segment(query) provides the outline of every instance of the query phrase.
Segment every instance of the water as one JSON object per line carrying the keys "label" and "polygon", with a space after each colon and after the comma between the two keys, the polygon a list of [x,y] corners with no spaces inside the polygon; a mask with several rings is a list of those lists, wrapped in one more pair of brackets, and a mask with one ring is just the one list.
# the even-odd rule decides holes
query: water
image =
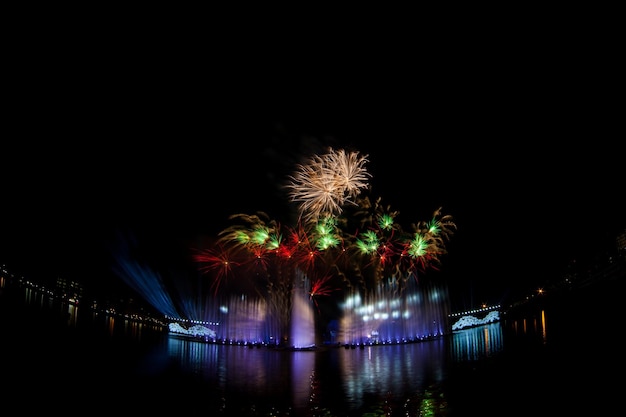
{"label": "water", "polygon": [[91,311],[87,306],[78,306],[50,298],[43,293],[5,285],[0,290],[0,324],[4,330],[0,351],[2,374],[0,390],[5,405],[19,412],[142,413],[171,410],[188,415],[257,416],[379,416],[552,415],[613,415],[622,405],[617,390],[621,379],[622,347],[616,335],[617,290],[600,287],[504,316],[500,322],[465,330],[424,342],[358,347],[321,347],[313,351],[296,351],[200,342],[165,332],[154,325]]}

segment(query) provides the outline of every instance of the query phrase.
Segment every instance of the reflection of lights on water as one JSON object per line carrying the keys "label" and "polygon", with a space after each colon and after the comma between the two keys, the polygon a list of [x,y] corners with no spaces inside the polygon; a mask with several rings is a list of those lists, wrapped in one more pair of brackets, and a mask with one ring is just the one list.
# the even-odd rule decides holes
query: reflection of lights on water
{"label": "reflection of lights on water", "polygon": [[[516,334],[532,337],[541,337],[543,344],[547,343],[547,315],[545,310],[541,310],[538,317],[534,315],[530,318],[521,318],[512,322],[512,328]],[[529,320],[532,320],[532,323],[529,327]]]}
{"label": "reflection of lights on water", "polygon": [[77,307],[74,303],[70,303],[68,306],[69,325],[73,327],[75,327],[77,323],[78,309],[78,305]]}
{"label": "reflection of lights on water", "polygon": [[108,316],[106,319],[107,327],[110,335],[112,335],[114,334],[115,322],[115,318],[112,316]]}
{"label": "reflection of lights on water", "polygon": [[489,332],[487,328],[486,327],[483,331],[483,335],[485,342],[484,346],[485,348],[485,355],[488,356],[489,356],[490,352],[490,345],[489,340],[490,340],[489,336]]}
{"label": "reflection of lights on water", "polygon": [[477,327],[460,330],[453,334],[452,343],[454,357],[456,361],[473,360],[492,355],[502,350],[503,345],[501,324],[498,322]]}

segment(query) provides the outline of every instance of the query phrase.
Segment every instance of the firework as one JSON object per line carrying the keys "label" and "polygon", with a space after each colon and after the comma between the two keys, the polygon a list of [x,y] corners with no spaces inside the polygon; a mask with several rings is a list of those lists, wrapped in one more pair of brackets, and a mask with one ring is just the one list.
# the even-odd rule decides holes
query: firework
{"label": "firework", "polygon": [[298,169],[295,174],[289,177],[291,181],[288,185],[290,200],[299,204],[300,217],[306,222],[315,222],[325,216],[333,216],[341,213],[344,205],[350,203],[354,204],[354,198],[360,194],[362,190],[368,186],[368,179],[370,175],[365,168],[367,161],[367,156],[361,156],[356,152],[347,153],[343,150],[336,151],[330,148],[327,154],[319,156],[315,155],[305,164],[298,165]]}
{"label": "firework", "polygon": [[[325,154],[312,156],[306,164],[298,165],[289,188],[290,199],[298,204],[299,220],[295,228],[285,228],[262,212],[253,215],[239,214],[229,217],[237,222],[221,232],[219,242],[224,250],[236,252],[242,257],[238,266],[248,267],[247,276],[255,276],[255,281],[268,292],[281,288],[285,291],[291,291],[290,281],[295,270],[307,273],[312,282],[331,275],[339,277],[346,286],[352,288],[373,289],[385,278],[404,281],[440,264],[442,255],[446,253],[445,245],[456,227],[450,215],[442,215],[440,208],[434,212],[431,219],[412,224],[410,231],[405,231],[397,221],[399,213],[381,204],[381,197],[373,200],[362,192],[368,188],[367,180],[371,175],[364,169],[367,158],[356,153],[331,149]],[[221,274],[232,273],[233,263],[223,264],[219,270]],[[222,262],[223,257],[216,257],[215,261]],[[206,261],[201,257],[196,257],[199,262]]]}
{"label": "firework", "polygon": [[232,258],[232,252],[225,250],[222,246],[218,245],[217,247],[199,251],[193,254],[193,260],[202,266],[198,269],[204,274],[208,274],[214,272],[214,280],[211,285],[216,295],[220,286],[227,277],[232,274],[233,268],[241,264]]}

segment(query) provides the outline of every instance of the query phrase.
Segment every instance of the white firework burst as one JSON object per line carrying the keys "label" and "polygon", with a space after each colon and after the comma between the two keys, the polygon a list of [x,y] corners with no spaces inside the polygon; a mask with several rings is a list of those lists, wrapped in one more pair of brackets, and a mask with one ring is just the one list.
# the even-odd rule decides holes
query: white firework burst
{"label": "white firework burst", "polygon": [[295,174],[289,177],[292,181],[287,186],[290,190],[290,200],[299,203],[300,217],[306,221],[315,222],[321,217],[340,214],[343,206],[347,203],[355,204],[353,200],[368,185],[367,181],[370,175],[365,168],[368,156],[360,156],[357,151],[348,153],[343,150],[336,151],[329,147],[328,153],[323,155],[315,155],[309,159],[308,163],[299,165]]}

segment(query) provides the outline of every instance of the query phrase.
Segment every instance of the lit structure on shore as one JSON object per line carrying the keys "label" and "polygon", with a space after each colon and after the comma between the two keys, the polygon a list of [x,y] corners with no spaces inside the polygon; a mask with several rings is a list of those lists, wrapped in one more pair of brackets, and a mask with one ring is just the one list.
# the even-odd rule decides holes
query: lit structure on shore
{"label": "lit structure on shore", "polygon": [[494,323],[500,321],[500,305],[487,306],[485,305],[480,308],[458,313],[451,314],[449,318],[453,321],[451,330],[455,331],[470,327],[474,327],[486,324]]}

